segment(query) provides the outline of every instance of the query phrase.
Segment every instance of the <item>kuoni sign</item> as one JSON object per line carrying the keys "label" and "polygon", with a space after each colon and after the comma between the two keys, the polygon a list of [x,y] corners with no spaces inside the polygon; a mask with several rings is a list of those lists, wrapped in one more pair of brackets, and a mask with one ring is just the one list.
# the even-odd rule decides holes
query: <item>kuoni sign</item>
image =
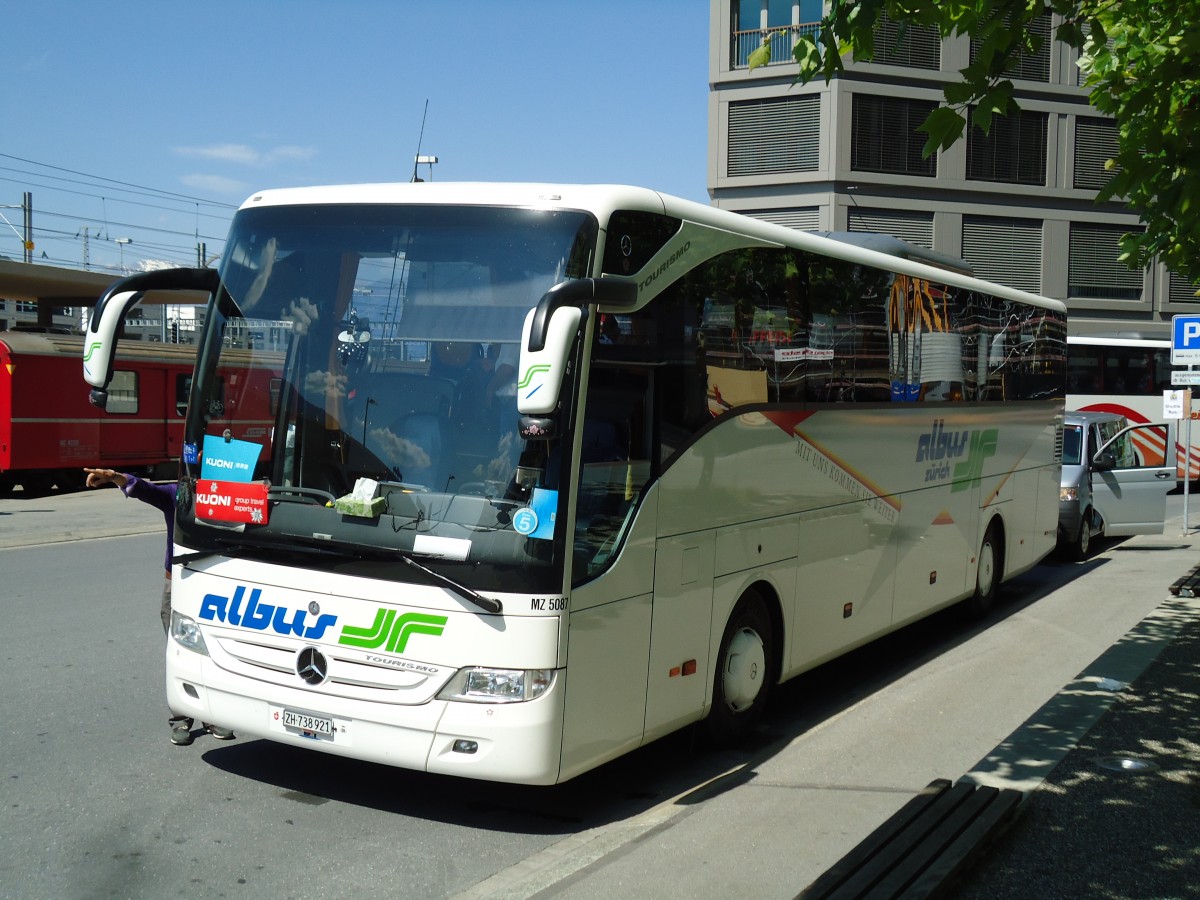
{"label": "kuoni sign", "polygon": [[197,519],[250,524],[266,524],[268,520],[267,485],[261,482],[247,483],[202,479],[197,483],[195,499],[195,511]]}
{"label": "kuoni sign", "polygon": [[259,444],[235,439],[209,435],[204,438],[201,478],[205,480],[216,479],[226,481],[248,482],[252,479],[255,466],[262,448]]}

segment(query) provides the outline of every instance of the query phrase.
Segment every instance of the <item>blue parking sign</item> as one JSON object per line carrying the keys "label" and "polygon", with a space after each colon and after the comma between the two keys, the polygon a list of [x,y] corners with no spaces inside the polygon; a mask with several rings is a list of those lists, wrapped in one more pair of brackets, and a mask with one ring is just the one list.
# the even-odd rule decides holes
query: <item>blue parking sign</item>
{"label": "blue parking sign", "polygon": [[1195,365],[1200,364],[1200,315],[1174,315],[1172,319],[1172,341],[1171,364]]}

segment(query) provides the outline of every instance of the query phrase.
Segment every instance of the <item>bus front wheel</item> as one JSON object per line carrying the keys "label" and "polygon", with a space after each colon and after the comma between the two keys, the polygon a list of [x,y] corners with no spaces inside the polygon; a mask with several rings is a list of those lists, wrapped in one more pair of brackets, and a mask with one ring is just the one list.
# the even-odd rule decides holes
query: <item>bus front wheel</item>
{"label": "bus front wheel", "polygon": [[720,645],[713,687],[713,701],[705,723],[707,735],[714,745],[726,747],[739,743],[752,733],[762,715],[770,691],[774,667],[775,637],[772,623],[765,600],[756,593],[747,593],[739,601],[729,619]]}

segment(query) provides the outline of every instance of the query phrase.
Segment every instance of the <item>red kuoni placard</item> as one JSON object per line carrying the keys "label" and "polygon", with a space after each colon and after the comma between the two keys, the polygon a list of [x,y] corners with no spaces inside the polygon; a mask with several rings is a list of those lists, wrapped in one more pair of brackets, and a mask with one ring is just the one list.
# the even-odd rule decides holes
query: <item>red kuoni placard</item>
{"label": "red kuoni placard", "polygon": [[197,482],[195,505],[197,518],[239,523],[264,524],[268,523],[267,485],[260,482],[247,483],[207,480]]}

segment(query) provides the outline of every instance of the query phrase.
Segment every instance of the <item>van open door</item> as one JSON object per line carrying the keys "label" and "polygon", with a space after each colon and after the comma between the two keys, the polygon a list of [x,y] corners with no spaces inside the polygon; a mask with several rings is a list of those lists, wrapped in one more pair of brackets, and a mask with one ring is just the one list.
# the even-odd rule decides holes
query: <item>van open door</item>
{"label": "van open door", "polygon": [[1104,533],[1109,536],[1163,533],[1165,526],[1166,496],[1176,485],[1175,466],[1158,459],[1148,459],[1137,449],[1143,442],[1163,446],[1168,428],[1167,423],[1146,423],[1128,427],[1119,432],[1093,454],[1091,462],[1091,485],[1094,509],[1102,516]]}

